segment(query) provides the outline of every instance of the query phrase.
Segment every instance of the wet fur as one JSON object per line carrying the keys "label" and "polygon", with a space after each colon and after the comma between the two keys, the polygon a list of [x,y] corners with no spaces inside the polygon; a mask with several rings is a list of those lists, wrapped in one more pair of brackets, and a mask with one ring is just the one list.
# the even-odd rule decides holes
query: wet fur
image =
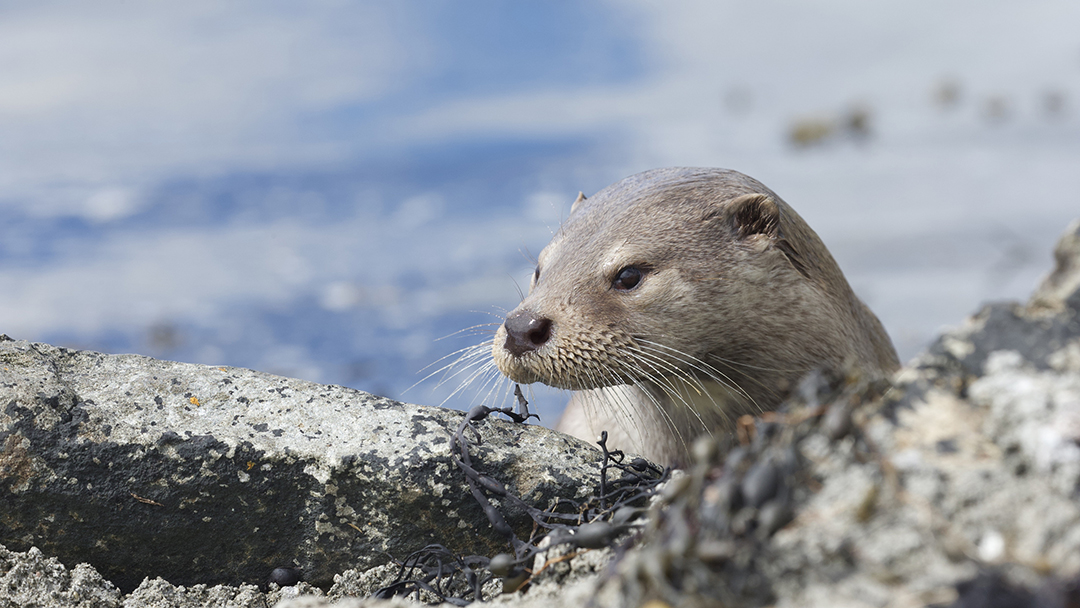
{"label": "wet fur", "polygon": [[[515,356],[505,348],[506,327],[498,328],[491,351],[498,369],[516,383],[539,382],[575,391],[556,429],[591,440],[602,430],[609,430],[610,445],[676,466],[685,463],[687,446],[696,435],[729,428],[737,415],[774,408],[792,383],[812,368],[854,366],[873,373],[887,373],[899,367],[896,353],[880,322],[854,294],[829,252],[805,222],[769,188],[739,172],[716,169],[675,168],[650,171],[627,178],[586,199],[580,196],[565,223],[542,253],[530,292],[516,310],[528,310],[552,320],[551,339],[536,351]],[[612,288],[617,272],[632,264],[647,270],[635,289],[622,291]]]}

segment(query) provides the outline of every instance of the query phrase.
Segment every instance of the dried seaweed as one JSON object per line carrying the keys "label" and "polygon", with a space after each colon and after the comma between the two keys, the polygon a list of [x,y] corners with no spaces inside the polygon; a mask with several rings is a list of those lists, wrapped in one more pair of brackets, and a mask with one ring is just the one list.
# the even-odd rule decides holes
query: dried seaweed
{"label": "dried seaweed", "polygon": [[[670,476],[670,472],[640,458],[627,459],[622,451],[608,449],[606,431],[597,442],[604,453],[597,493],[583,501],[560,498],[547,510],[531,505],[511,492],[493,476],[482,471],[469,452],[470,445],[481,443],[481,434],[476,425],[493,413],[502,414],[519,424],[539,415],[530,413],[520,387],[516,386],[517,408],[493,408],[480,404],[469,410],[452,438],[451,451],[454,462],[465,475],[471,494],[483,510],[495,532],[505,539],[511,552],[498,554],[490,558],[483,556],[456,556],[441,545],[430,545],[412,554],[399,563],[401,570],[393,583],[376,591],[372,597],[414,596],[419,602],[427,593],[427,599],[462,606],[483,599],[482,589],[495,576],[502,578],[505,590],[524,587],[532,574],[530,568],[537,554],[561,544],[586,550],[610,546],[622,535],[639,526],[646,502]],[[500,509],[491,501],[493,497],[528,514],[534,524],[529,540],[519,538]]]}

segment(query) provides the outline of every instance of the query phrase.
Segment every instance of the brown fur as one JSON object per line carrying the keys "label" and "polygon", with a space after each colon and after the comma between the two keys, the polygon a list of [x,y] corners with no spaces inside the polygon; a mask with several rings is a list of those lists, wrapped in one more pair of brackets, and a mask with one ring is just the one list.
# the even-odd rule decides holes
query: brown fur
{"label": "brown fur", "polygon": [[[588,199],[580,196],[566,222],[541,254],[530,292],[496,334],[492,353],[500,371],[517,383],[539,382],[576,391],[556,428],[592,441],[601,430],[609,430],[609,445],[643,455],[662,464],[681,465],[686,461],[686,449],[696,435],[727,428],[738,414],[774,408],[794,381],[813,368],[853,366],[874,374],[889,373],[898,367],[897,355],[881,323],[855,295],[822,241],[788,205],[762,184],[738,172],[716,169],[675,168],[649,171],[626,178]],[[513,352],[509,335],[515,315],[545,329],[523,352]],[[641,278],[632,289],[616,289],[620,271],[628,267],[641,268]]]}

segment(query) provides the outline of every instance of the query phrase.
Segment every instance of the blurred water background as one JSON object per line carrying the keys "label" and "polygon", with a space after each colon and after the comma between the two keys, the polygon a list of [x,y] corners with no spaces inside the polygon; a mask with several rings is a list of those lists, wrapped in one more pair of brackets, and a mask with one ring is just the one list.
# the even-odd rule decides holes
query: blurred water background
{"label": "blurred water background", "polygon": [[[987,299],[1024,298],[1050,268],[1053,240],[1080,211],[1080,4],[1073,0],[995,1],[975,0],[805,1],[363,2],[71,2],[0,2],[0,331],[18,339],[201,363],[239,366],[362,389],[418,403],[440,404],[458,384],[422,381],[425,366],[486,337],[458,330],[498,321],[518,300],[538,254],[580,190],[588,194],[634,172],[661,166],[717,166],[738,169],[763,181],[798,210],[828,244],[854,287],[883,320],[904,360],[918,353],[943,325],[958,323]],[[536,390],[545,422],[552,422],[566,394]],[[466,409],[476,396],[468,391],[445,404]]]}

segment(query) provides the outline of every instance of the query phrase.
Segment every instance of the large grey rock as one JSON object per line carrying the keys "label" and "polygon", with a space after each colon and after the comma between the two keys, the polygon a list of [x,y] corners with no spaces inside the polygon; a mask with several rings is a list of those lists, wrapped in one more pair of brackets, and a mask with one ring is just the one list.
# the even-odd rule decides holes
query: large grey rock
{"label": "large grey rock", "polygon": [[[106,355],[2,338],[0,348],[0,543],[17,552],[34,547],[69,564],[88,563],[121,588],[130,591],[146,577],[162,577],[175,584],[260,583],[277,566],[299,566],[308,582],[329,586],[334,575],[350,567],[367,568],[436,542],[463,554],[492,554],[506,549],[469,493],[463,475],[450,460],[450,439],[463,417],[462,412],[400,403],[343,387],[319,385],[241,369],[166,362],[133,355]],[[544,507],[556,495],[572,498],[588,494],[598,473],[599,450],[539,426],[489,420],[482,423],[484,443],[473,450],[480,467],[494,471],[515,492]],[[530,521],[511,510],[507,513],[526,538]]]}

